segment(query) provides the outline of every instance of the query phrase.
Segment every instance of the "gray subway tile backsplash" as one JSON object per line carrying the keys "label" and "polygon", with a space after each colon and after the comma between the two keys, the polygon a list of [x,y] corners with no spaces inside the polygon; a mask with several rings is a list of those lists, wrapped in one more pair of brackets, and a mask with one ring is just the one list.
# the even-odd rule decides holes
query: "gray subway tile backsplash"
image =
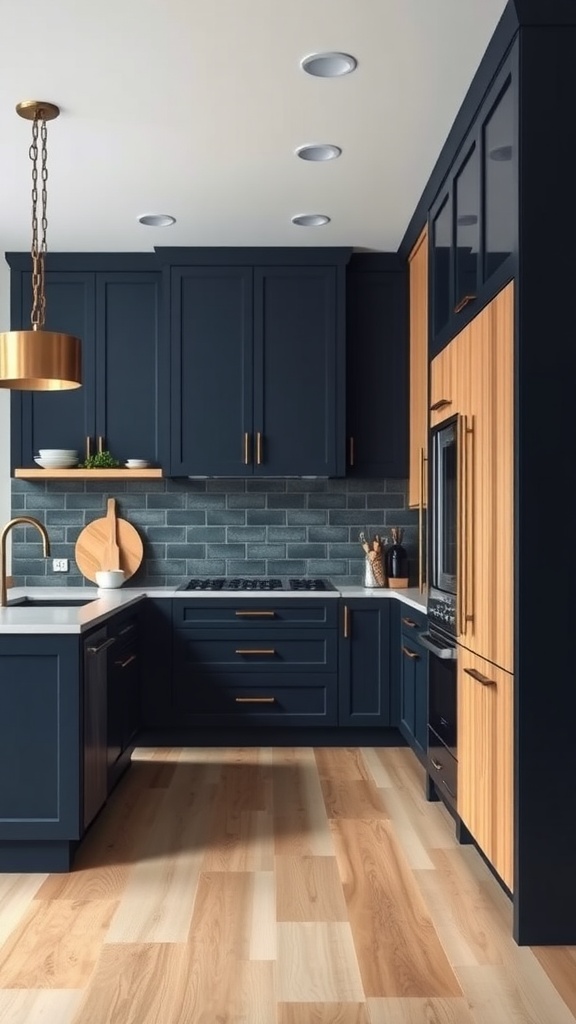
{"label": "gray subway tile backsplash", "polygon": [[407,481],[342,479],[316,480],[147,480],[119,481],[112,492],[105,481],[30,481],[12,480],[13,515],[25,510],[46,524],[52,543],[52,556],[70,558],[70,572],[53,574],[51,559],[42,559],[36,531],[28,528],[12,532],[13,572],[17,584],[78,586],[85,582],[74,562],[74,544],[83,527],[106,514],[106,498],[117,497],[117,514],[133,524],[145,542],[143,564],[130,582],[135,585],[174,586],[191,576],[331,576],[339,583],[359,583],[363,580],[364,556],[357,536],[361,530],[389,536],[390,526],[403,526],[413,583],[417,578],[418,512],[406,507]]}

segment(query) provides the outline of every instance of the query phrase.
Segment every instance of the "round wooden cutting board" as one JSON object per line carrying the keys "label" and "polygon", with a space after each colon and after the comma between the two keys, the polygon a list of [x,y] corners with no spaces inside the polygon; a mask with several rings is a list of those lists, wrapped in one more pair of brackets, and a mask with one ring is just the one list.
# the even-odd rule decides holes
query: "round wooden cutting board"
{"label": "round wooden cutting board", "polygon": [[124,519],[115,517],[115,499],[108,499],[108,516],[93,521],[82,530],[75,544],[75,560],[82,574],[92,582],[96,582],[96,572],[105,569],[119,568],[123,570],[127,579],[134,575],[141,564],[143,556],[143,541],[134,526]]}

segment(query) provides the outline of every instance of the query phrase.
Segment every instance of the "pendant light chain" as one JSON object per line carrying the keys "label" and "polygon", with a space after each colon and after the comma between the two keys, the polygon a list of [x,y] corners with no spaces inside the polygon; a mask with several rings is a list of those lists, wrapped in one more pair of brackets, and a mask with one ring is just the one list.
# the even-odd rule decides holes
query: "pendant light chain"
{"label": "pendant light chain", "polygon": [[[32,281],[33,299],[31,315],[32,330],[42,329],[45,321],[45,256],[47,249],[47,181],[48,177],[47,164],[47,126],[40,110],[33,120],[32,137],[29,155],[32,162],[32,243],[31,248],[32,266]],[[38,137],[40,133],[41,144],[41,223],[42,235],[39,247],[38,230]]]}

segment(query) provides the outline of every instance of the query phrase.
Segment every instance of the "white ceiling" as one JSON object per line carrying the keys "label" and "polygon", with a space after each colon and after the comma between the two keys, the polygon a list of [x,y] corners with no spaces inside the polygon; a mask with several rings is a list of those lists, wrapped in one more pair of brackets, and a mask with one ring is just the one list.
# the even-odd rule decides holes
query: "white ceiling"
{"label": "white ceiling", "polygon": [[[0,252],[30,248],[31,124],[15,115],[15,104],[24,99],[48,100],[61,106],[61,117],[48,124],[48,250],[150,251],[154,245],[248,246],[343,245],[372,250],[396,250],[487,44],[505,6],[505,0],[71,0],[0,0],[1,63],[0,68]],[[300,60],[313,51],[343,50],[358,58],[356,73],[333,80],[312,77],[301,71]],[[338,161],[309,163],[293,155],[297,146],[313,142],[335,143],[344,150]],[[314,229],[292,226],[291,215],[318,211],[332,217],[329,225]],[[171,213],[178,219],[174,227],[155,229],[138,224],[137,215],[153,212]]]}

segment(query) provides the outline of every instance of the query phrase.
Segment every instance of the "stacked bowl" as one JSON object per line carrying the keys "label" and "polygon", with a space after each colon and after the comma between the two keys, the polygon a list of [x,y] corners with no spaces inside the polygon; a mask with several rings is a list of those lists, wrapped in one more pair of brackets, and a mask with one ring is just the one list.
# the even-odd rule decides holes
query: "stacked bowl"
{"label": "stacked bowl", "polygon": [[79,461],[78,450],[58,449],[39,449],[39,455],[33,459],[38,465],[45,469],[63,469],[77,466]]}

